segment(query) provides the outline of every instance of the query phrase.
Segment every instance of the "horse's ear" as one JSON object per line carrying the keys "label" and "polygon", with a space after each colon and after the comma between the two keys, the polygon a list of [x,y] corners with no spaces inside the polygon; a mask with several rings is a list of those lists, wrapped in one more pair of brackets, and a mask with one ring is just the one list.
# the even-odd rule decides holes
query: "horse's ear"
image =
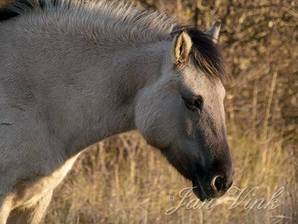
{"label": "horse's ear", "polygon": [[211,36],[212,40],[216,43],[218,42],[219,35],[220,33],[221,23],[220,21],[216,21],[213,25],[206,33]]}
{"label": "horse's ear", "polygon": [[175,36],[173,43],[172,52],[172,56],[174,64],[179,65],[181,65],[187,63],[189,59],[189,55],[192,47],[192,41],[189,35],[184,31],[181,32]]}

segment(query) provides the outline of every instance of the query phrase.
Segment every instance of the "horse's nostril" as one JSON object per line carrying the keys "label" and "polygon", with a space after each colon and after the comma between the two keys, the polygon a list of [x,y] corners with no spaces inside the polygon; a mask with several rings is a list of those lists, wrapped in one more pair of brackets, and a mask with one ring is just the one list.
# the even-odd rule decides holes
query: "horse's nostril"
{"label": "horse's nostril", "polygon": [[225,179],[223,177],[219,176],[215,176],[212,180],[211,185],[212,189],[217,193],[221,192],[224,189],[225,185]]}

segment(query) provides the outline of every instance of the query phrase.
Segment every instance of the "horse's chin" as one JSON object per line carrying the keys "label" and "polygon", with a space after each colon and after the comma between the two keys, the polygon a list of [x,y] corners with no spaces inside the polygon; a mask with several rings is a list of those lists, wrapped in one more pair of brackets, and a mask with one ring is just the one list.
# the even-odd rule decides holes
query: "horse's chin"
{"label": "horse's chin", "polygon": [[196,197],[202,201],[202,202],[210,199],[206,193],[203,188],[200,184],[201,183],[193,183],[193,192],[196,196]]}

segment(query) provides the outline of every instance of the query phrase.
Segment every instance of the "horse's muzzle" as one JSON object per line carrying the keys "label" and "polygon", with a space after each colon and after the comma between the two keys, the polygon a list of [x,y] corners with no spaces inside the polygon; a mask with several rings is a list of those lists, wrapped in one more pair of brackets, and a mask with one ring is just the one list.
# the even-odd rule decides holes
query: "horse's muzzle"
{"label": "horse's muzzle", "polygon": [[212,181],[208,181],[205,183],[202,182],[204,181],[197,180],[193,181],[193,191],[196,196],[202,201],[209,200],[213,198],[216,198],[221,196],[230,188],[232,184],[232,180],[229,180],[219,175],[217,175],[210,180]]}

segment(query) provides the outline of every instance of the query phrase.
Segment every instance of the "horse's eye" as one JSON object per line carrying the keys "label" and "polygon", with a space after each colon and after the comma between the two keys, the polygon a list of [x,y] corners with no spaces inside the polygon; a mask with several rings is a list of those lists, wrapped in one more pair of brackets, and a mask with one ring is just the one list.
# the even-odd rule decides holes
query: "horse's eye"
{"label": "horse's eye", "polygon": [[196,111],[202,111],[203,107],[203,100],[202,96],[199,95],[191,98],[183,97],[182,95],[182,98],[184,101],[186,107],[190,110],[195,112]]}

